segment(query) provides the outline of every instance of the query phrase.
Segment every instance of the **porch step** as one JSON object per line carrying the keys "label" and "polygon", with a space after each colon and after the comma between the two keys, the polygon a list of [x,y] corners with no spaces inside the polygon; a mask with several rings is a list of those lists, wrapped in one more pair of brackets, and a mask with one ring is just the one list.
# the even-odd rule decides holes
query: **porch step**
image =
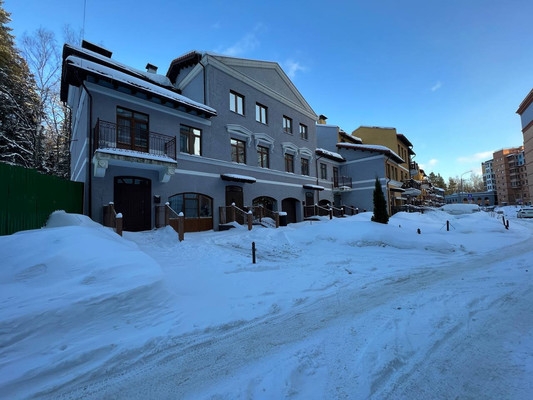
{"label": "porch step", "polygon": [[219,231],[226,231],[236,227],[232,224],[219,224]]}

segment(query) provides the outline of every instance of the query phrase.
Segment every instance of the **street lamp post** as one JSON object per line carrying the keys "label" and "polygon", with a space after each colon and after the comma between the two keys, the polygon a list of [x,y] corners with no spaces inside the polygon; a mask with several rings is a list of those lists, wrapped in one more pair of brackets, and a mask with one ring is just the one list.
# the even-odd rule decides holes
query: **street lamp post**
{"label": "street lamp post", "polygon": [[[461,196],[461,194],[463,191],[463,175],[468,174],[466,173],[471,173],[472,171],[473,170],[468,170],[470,171],[467,171],[461,174],[460,183],[460,191],[459,195]],[[462,203],[462,198],[461,201]]]}

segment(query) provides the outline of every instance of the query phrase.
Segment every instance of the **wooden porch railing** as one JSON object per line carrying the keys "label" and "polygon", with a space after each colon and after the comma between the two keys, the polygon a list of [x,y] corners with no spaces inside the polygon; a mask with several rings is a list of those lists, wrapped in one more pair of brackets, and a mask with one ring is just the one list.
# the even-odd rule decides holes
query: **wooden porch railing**
{"label": "wooden porch railing", "polygon": [[[138,151],[150,154],[170,157],[175,160],[177,159],[176,137],[170,136],[148,131],[144,133],[143,137],[136,138],[136,143],[121,143],[118,139],[118,134],[119,130],[117,124],[101,120],[97,120],[94,130],[94,142],[98,148],[118,148]],[[132,140],[128,138],[128,141]]]}
{"label": "wooden porch railing", "polygon": [[109,204],[105,206],[103,211],[104,217],[104,226],[113,228],[118,235],[122,236],[123,230],[123,216],[121,213],[117,213],[114,207],[114,203],[109,201]]}
{"label": "wooden porch railing", "polygon": [[334,206],[330,206],[331,213],[330,215],[330,219],[332,219],[332,217],[336,217],[339,218],[344,217],[344,209],[341,205],[340,209]]}
{"label": "wooden porch railing", "polygon": [[254,218],[261,222],[263,218],[270,218],[275,221],[275,227],[278,228],[280,223],[279,212],[272,211],[268,209],[267,210],[264,206],[260,205],[261,206],[256,206],[252,208]]}
{"label": "wooden porch railing", "polygon": [[236,222],[242,225],[246,224],[248,226],[248,230],[252,230],[253,220],[253,215],[252,211],[246,211],[239,208],[234,204],[230,206],[225,206],[219,207],[219,218],[220,224],[225,224],[233,222]]}
{"label": "wooden porch railing", "polygon": [[345,215],[349,215],[351,216],[356,215],[359,213],[359,209],[355,207],[346,205],[343,205],[344,213]]}
{"label": "wooden porch railing", "polygon": [[158,228],[170,225],[178,234],[179,241],[184,241],[185,225],[185,218],[183,213],[176,213],[176,211],[171,208],[168,202],[163,205],[156,205],[156,227]]}

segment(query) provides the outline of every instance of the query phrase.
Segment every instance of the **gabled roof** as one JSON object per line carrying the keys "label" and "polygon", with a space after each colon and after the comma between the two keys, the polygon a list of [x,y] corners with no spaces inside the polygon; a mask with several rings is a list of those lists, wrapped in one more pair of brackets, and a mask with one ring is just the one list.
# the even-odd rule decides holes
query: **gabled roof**
{"label": "gabled roof", "polygon": [[362,151],[375,152],[382,154],[390,158],[394,161],[398,163],[405,163],[405,161],[398,155],[396,153],[385,146],[377,145],[352,144],[352,143],[337,143],[337,148],[342,148]]}
{"label": "gabled roof", "polygon": [[341,139],[344,141],[355,144],[362,144],[363,142],[361,138],[351,135],[350,135],[345,132],[341,130],[339,132],[340,139]]}
{"label": "gabled roof", "polygon": [[[314,120],[317,120],[317,115],[286,74],[277,62],[246,59],[233,57],[207,52],[192,51],[173,60],[167,73],[167,77],[175,84],[181,71],[192,66],[201,65],[202,68],[194,68],[187,72],[187,77],[202,73],[204,67],[211,66],[218,69],[258,90],[267,94],[291,107],[296,108]],[[179,79],[178,88],[181,83],[191,81],[184,77]]]}

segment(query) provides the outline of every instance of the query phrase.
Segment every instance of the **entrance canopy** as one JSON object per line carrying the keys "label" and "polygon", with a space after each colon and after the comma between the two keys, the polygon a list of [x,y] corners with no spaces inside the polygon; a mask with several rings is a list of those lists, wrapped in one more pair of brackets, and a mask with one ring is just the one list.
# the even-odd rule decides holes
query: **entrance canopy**
{"label": "entrance canopy", "polygon": [[321,191],[325,189],[323,186],[316,185],[310,184],[304,184],[303,187],[304,189],[313,190]]}
{"label": "entrance canopy", "polygon": [[248,176],[236,174],[221,174],[221,179],[227,181],[239,182],[246,183],[254,183],[256,182],[256,178]]}

